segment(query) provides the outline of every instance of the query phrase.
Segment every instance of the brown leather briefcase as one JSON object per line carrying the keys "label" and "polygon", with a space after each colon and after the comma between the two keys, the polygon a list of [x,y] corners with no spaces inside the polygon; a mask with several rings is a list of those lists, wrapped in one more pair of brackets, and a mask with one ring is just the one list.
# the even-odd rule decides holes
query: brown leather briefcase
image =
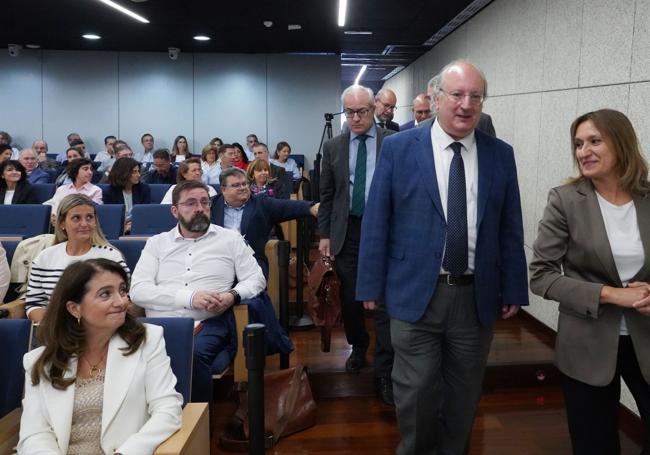
{"label": "brown leather briefcase", "polygon": [[321,350],[324,352],[330,352],[331,336],[331,332],[332,328],[341,326],[342,322],[340,294],[340,282],[333,268],[331,259],[327,257],[322,257],[315,262],[309,274],[308,285],[311,291],[309,306],[309,313],[315,325],[321,328]]}

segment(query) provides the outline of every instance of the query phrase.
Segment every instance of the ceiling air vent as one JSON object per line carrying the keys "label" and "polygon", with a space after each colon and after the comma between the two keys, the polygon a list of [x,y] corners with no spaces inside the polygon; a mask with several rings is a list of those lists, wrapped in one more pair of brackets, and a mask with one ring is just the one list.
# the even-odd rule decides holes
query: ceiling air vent
{"label": "ceiling air vent", "polygon": [[423,46],[432,47],[467,21],[492,1],[493,0],[475,0],[462,11],[435,34],[422,44]]}

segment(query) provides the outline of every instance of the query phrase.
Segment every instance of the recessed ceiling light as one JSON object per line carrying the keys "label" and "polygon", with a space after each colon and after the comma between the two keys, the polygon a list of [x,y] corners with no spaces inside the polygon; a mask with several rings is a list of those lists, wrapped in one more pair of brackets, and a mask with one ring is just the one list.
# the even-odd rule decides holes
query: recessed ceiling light
{"label": "recessed ceiling light", "polygon": [[289,31],[301,30],[301,28],[302,28],[300,24],[289,24],[287,28],[288,28]]}
{"label": "recessed ceiling light", "polygon": [[371,31],[353,31],[348,30],[344,31],[344,34],[349,35],[371,35],[374,33]]}
{"label": "recessed ceiling light", "polygon": [[194,35],[194,40],[201,41],[209,41],[211,38],[209,36],[203,35],[196,35],[195,37]]}
{"label": "recessed ceiling light", "polygon": [[37,44],[26,44],[25,47],[31,49],[39,49],[41,46]]}
{"label": "recessed ceiling light", "polygon": [[96,34],[83,34],[82,37],[89,40],[98,40],[102,37]]}
{"label": "recessed ceiling light", "polygon": [[263,22],[263,25],[267,28],[269,28],[273,26],[273,21],[267,20]]}
{"label": "recessed ceiling light", "polygon": [[347,4],[347,0],[339,0],[338,11],[338,26],[342,27],[345,25],[346,17]]}
{"label": "recessed ceiling light", "polygon": [[116,3],[111,0],[98,0],[101,2],[127,15],[143,23],[149,23],[149,20]]}

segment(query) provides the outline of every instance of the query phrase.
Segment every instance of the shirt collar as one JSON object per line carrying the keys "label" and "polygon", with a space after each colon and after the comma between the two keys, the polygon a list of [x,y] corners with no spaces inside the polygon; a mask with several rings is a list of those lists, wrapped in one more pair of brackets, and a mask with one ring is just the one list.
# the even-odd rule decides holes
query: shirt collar
{"label": "shirt collar", "polygon": [[433,138],[435,142],[441,146],[443,150],[449,147],[452,143],[457,142],[461,143],[467,152],[472,149],[471,148],[475,143],[475,129],[468,135],[462,138],[457,140],[453,138],[447,133],[443,130],[439,124],[437,117],[433,124],[432,129]]}
{"label": "shirt collar", "polygon": [[195,239],[184,238],[181,234],[180,230],[180,226],[178,223],[171,231],[174,241],[182,240],[183,241],[188,240],[197,241],[213,235],[216,235],[218,230],[216,225],[211,224],[205,234]]}
{"label": "shirt collar", "polygon": [[243,209],[246,205],[250,199],[253,195],[251,194],[249,197],[249,198],[242,206],[238,207],[234,207],[229,205],[225,198],[223,199],[225,208],[235,210],[243,210]]}
{"label": "shirt collar", "polygon": [[[85,190],[89,190],[90,189],[94,186],[92,183],[88,182],[80,187],[79,188],[77,191]],[[67,185],[69,189],[76,189],[76,188],[73,182],[72,182]]]}
{"label": "shirt collar", "polygon": [[[369,129],[364,133],[361,133],[369,137],[376,137],[377,133],[376,125],[373,123]],[[357,137],[361,135],[362,134],[357,134],[351,131],[350,129],[350,142],[354,141]]]}

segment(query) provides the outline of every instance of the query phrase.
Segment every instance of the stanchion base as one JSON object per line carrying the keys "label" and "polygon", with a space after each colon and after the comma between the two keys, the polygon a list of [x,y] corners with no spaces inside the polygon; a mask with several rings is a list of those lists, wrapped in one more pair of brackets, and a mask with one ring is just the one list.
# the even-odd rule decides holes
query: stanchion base
{"label": "stanchion base", "polygon": [[310,329],[314,327],[313,321],[308,315],[304,315],[300,317],[295,316],[291,317],[289,324],[291,329],[304,330]]}

